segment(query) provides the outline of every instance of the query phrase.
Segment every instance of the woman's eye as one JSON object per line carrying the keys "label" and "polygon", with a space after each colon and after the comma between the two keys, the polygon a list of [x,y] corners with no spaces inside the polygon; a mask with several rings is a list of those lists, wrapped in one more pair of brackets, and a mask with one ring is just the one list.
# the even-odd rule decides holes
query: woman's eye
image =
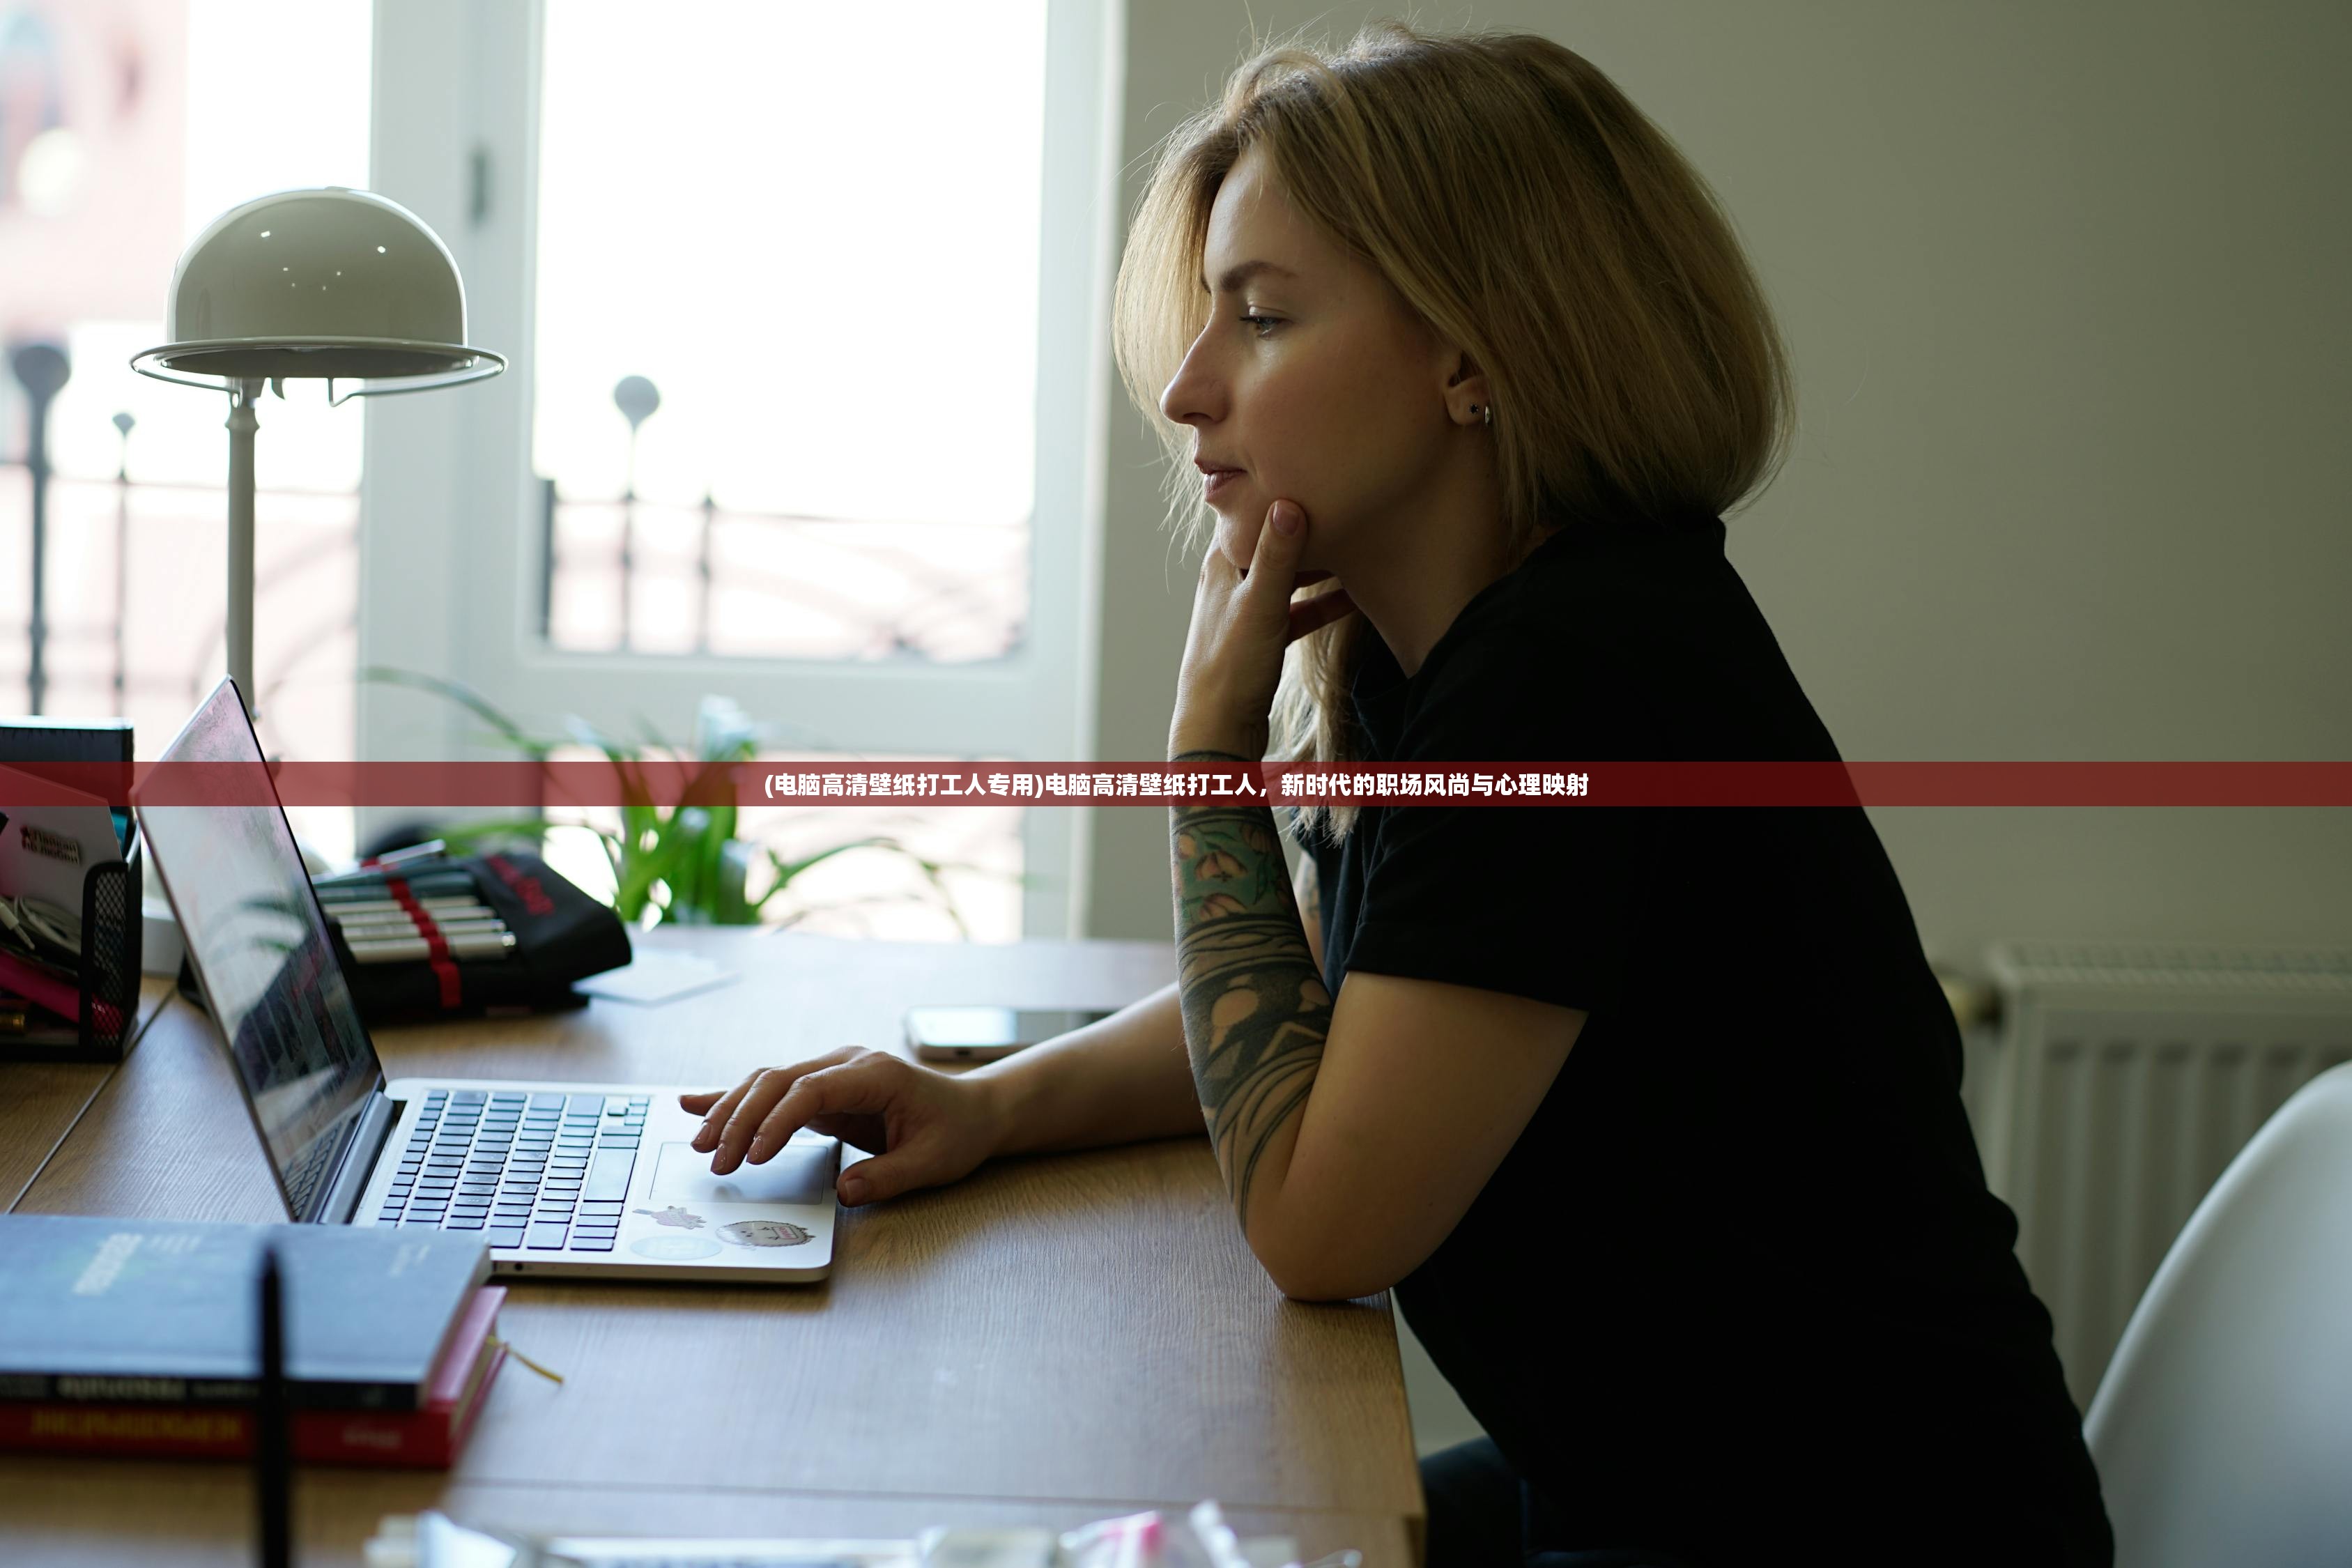
{"label": "woman's eye", "polygon": [[1280,318],[1253,313],[1245,313],[1240,319],[1248,325],[1262,338],[1270,335],[1270,330],[1280,323]]}

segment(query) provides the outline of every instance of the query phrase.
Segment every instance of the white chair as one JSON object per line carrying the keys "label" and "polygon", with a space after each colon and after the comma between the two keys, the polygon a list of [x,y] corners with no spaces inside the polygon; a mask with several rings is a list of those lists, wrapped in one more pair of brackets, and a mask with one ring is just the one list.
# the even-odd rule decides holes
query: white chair
{"label": "white chair", "polygon": [[2190,1217],[2136,1309],[2095,1397],[2084,1426],[2116,1539],[2116,1568],[2287,1568],[2352,1563],[2352,1063],[2312,1079],[2270,1120],[2231,1163]]}

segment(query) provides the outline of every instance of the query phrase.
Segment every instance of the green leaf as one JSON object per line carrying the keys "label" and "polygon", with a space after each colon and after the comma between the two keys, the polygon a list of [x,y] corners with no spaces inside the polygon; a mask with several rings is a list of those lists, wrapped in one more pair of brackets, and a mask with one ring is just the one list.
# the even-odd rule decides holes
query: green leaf
{"label": "green leaf", "polygon": [[645,743],[656,749],[674,753],[678,750],[664,738],[649,719],[640,714],[635,716],[637,724],[646,740]]}

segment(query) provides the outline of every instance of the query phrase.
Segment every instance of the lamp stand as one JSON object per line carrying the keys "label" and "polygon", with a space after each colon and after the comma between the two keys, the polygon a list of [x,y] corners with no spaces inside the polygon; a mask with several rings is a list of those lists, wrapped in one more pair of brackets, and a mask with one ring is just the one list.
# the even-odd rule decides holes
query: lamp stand
{"label": "lamp stand", "polygon": [[254,684],[253,643],[255,578],[255,515],[256,500],[255,439],[258,426],[256,407],[265,384],[261,378],[240,378],[230,391],[231,411],[226,426],[230,433],[228,487],[227,579],[226,635],[227,671],[236,682],[249,718],[257,719],[257,691]]}

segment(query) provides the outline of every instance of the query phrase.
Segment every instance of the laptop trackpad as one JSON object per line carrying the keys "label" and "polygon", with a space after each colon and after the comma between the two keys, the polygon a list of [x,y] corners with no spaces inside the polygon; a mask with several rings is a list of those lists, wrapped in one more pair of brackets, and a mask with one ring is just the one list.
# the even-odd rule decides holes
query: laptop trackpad
{"label": "laptop trackpad", "polygon": [[787,1204],[832,1205],[839,1143],[831,1138],[820,1141],[793,1139],[764,1164],[744,1163],[725,1176],[713,1174],[709,1167],[711,1156],[681,1141],[662,1144],[650,1201],[656,1204]]}

